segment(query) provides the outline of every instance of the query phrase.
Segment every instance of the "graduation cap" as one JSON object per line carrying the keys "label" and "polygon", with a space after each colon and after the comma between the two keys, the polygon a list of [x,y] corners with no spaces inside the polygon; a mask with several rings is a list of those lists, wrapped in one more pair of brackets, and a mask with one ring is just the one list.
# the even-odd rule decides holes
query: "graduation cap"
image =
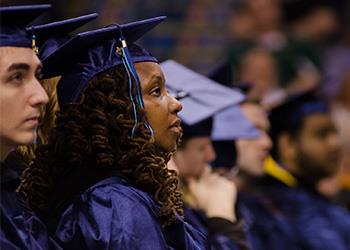
{"label": "graduation cap", "polygon": [[182,120],[184,125],[192,126],[204,121],[220,111],[231,106],[236,105],[244,99],[244,94],[219,84],[205,76],[193,71],[178,63],[172,60],[168,60],[160,64],[166,79],[166,85],[169,92],[180,99],[182,104],[183,108],[179,115]]}
{"label": "graduation cap", "polygon": [[233,88],[240,91],[245,94],[247,94],[253,86],[254,85],[250,82],[234,82],[233,68],[233,64],[229,60],[225,60],[219,63],[209,71],[208,77],[216,82],[228,87]]}
{"label": "graduation cap", "polygon": [[213,67],[209,72],[207,76],[211,79],[221,84],[228,87],[234,87],[234,83],[233,85],[234,80],[233,71],[233,67],[232,63],[228,60],[224,60]]}
{"label": "graduation cap", "polygon": [[43,13],[52,6],[48,4],[42,4],[40,5],[24,5],[14,6],[0,7],[0,16],[1,20],[0,23],[1,27],[0,32],[0,47],[8,46],[13,47],[19,47],[32,48],[32,36],[31,32],[27,31],[26,28],[32,21]]}
{"label": "graduation cap", "polygon": [[211,163],[212,167],[220,167],[231,168],[235,166],[237,155],[235,143],[235,140],[240,139],[253,139],[258,138],[261,134],[257,129],[245,116],[241,110],[240,106],[233,106],[222,111],[215,115],[213,120],[212,137],[213,146],[216,153],[216,159]]}
{"label": "graduation cap", "polygon": [[309,91],[295,94],[288,97],[285,102],[271,110],[269,115],[269,119],[271,124],[270,135],[274,141],[280,133],[284,131],[289,131],[296,128],[301,121],[308,116],[315,113],[329,113],[329,106],[327,102],[320,96],[316,89]]}
{"label": "graduation cap", "polygon": [[214,115],[212,132],[211,136],[212,140],[217,141],[231,140],[242,139],[251,139],[256,138],[260,136],[259,132],[253,124],[246,118],[238,105],[235,105],[224,110]]}
{"label": "graduation cap", "polygon": [[[136,71],[132,63],[147,61],[157,62],[157,60],[144,49],[133,43],[165,19],[167,17],[161,16],[122,25],[115,24],[95,30],[79,33],[67,41],[51,54],[43,60],[44,67],[43,72],[45,76],[50,77],[61,75],[57,90],[58,98],[58,102],[61,110],[64,110],[66,104],[78,101],[89,80],[99,73],[123,63],[124,66],[137,83],[137,88],[140,89],[139,82]],[[142,99],[138,90],[138,96],[135,97],[142,108]],[[59,72],[56,68],[59,67]]]}
{"label": "graduation cap", "polygon": [[285,19],[290,22],[292,22],[303,18],[310,14],[316,9],[320,7],[329,7],[333,8],[332,1],[324,0],[306,0],[308,1],[300,0],[284,0],[282,3],[282,9],[284,13]]}
{"label": "graduation cap", "polygon": [[235,141],[230,141],[225,140],[221,141],[212,141],[213,145],[216,155],[216,157],[214,161],[209,164],[214,168],[221,167],[228,169],[229,169],[233,168],[236,164],[237,156],[237,152],[236,148]]}
{"label": "graduation cap", "polygon": [[[255,126],[248,121],[242,112],[239,106],[233,106],[220,112],[214,116],[214,121],[212,135],[212,140],[220,141],[223,140],[233,140],[241,138],[255,138],[259,136],[259,133]],[[232,65],[229,60],[225,60],[218,64],[212,69],[208,75],[209,78],[225,86],[231,87],[233,90],[238,91],[245,93],[245,89],[240,88],[246,85],[239,85],[237,86],[233,85],[233,78]]]}
{"label": "graduation cap", "polygon": [[27,31],[35,35],[36,46],[38,46],[39,52],[38,56],[42,60],[54,52],[62,44],[69,39],[69,33],[95,19],[99,16],[96,12],[91,14],[85,15],[60,21],[53,22],[45,24],[35,25],[26,28]]}

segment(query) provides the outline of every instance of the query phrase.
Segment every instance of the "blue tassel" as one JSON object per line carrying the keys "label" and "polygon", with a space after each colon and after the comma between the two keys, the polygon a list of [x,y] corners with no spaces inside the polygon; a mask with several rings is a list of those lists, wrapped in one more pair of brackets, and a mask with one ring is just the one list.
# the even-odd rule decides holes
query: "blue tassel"
{"label": "blue tassel", "polygon": [[[137,112],[136,103],[137,102],[140,107],[140,108],[144,110],[144,103],[142,97],[141,84],[135,68],[133,63],[132,62],[129,50],[128,50],[126,42],[121,29],[119,25],[117,25],[119,29],[120,35],[119,41],[120,41],[122,45],[120,49],[120,55],[122,58],[123,65],[127,72],[129,81],[129,96],[131,100],[133,107],[133,113],[135,122],[132,131],[132,136],[133,136],[137,127],[138,119]],[[135,101],[133,96],[132,89],[133,91],[133,86],[132,77],[135,81],[136,85],[136,102]],[[152,137],[154,136],[154,132],[148,122],[145,122],[145,126],[151,133]]]}
{"label": "blue tassel", "polygon": [[33,144],[36,145],[38,144],[38,128],[39,127],[35,128],[35,132],[34,130],[35,136]]}

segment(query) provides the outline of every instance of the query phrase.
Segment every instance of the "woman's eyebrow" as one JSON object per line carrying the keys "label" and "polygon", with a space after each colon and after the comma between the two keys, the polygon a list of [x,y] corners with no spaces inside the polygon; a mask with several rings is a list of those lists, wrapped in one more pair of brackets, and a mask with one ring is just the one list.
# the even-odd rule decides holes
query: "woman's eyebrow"
{"label": "woman's eyebrow", "polygon": [[163,80],[161,76],[157,74],[158,75],[154,75],[151,77],[151,81],[157,81],[162,82]]}

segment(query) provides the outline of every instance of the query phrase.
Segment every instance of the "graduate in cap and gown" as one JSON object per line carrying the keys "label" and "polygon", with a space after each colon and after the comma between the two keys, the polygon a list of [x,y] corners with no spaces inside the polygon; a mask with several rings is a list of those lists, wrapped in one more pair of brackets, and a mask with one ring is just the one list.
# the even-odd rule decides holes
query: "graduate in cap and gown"
{"label": "graduate in cap and gown", "polygon": [[[10,144],[12,151],[8,153],[1,167],[1,182],[2,188],[1,192],[2,222],[2,234],[3,236],[1,246],[5,249],[19,248],[24,249],[59,249],[58,245],[49,238],[44,224],[40,221],[15,192],[20,182],[20,176],[22,172],[27,165],[25,160],[16,153],[19,148],[29,148],[33,147],[32,143],[37,141],[41,131],[39,124],[34,121],[32,125],[24,124],[19,124],[17,115],[31,112],[39,116],[33,120],[40,118],[41,124],[45,124],[45,117],[42,112],[44,106],[51,102],[49,99],[47,104],[47,96],[40,85],[41,75],[40,77],[41,66],[37,59],[37,55],[41,60],[43,55],[47,55],[55,49],[53,46],[43,46],[57,39],[61,39],[71,31],[97,17],[97,14],[92,14],[56,22],[38,25],[27,24],[37,17],[42,13],[49,8],[49,5],[32,5],[30,6],[14,6],[1,8],[2,26],[3,24],[2,33],[1,45],[4,54],[3,57],[4,68],[7,68],[5,55],[7,47],[13,50],[13,56],[14,62],[11,66],[16,66],[20,65],[21,67],[10,70],[14,78],[9,77],[7,87],[17,87],[12,90],[18,89],[22,95],[13,95],[13,101],[11,105],[2,106],[13,113],[1,112],[3,116],[11,122],[8,123],[2,122],[1,141],[1,148],[5,150]],[[19,142],[16,140],[30,139],[29,134],[35,137],[28,143]],[[38,62],[38,71],[30,70],[30,68],[36,65],[30,61],[31,58],[34,62]],[[9,92],[4,84],[3,94]],[[30,80],[31,73],[35,77],[36,81]],[[12,127],[12,134],[9,125],[17,124],[17,127]],[[23,65],[15,63],[17,59],[20,62],[24,61]],[[28,108],[30,104],[33,108]],[[19,55],[15,54],[18,50]],[[37,82],[40,87],[36,86]],[[27,52],[28,56],[24,56]],[[27,131],[27,135],[23,132]],[[25,50],[18,49],[25,48]]]}
{"label": "graduate in cap and gown", "polygon": [[183,121],[183,135],[181,145],[173,157],[170,167],[177,168],[181,182],[185,200],[185,220],[206,235],[208,247],[212,249],[248,249],[242,222],[237,220],[235,212],[236,194],[236,189],[233,183],[217,174],[212,172],[210,164],[216,157],[213,149],[212,140],[219,140],[224,142],[242,136],[253,136],[257,131],[244,117],[239,108],[238,104],[244,97],[240,92],[224,87],[210,79],[191,70],[169,59],[161,64],[165,75],[168,87],[181,101],[184,109],[178,114]]}
{"label": "graduate in cap and gown", "polygon": [[[49,132],[54,125],[56,111],[58,110],[56,87],[59,77],[49,79],[44,75],[42,75],[40,81],[49,98],[48,102],[41,110],[41,116],[40,123],[36,130],[36,137],[33,144],[18,147],[18,148],[10,153],[6,159],[5,165],[10,164],[12,169],[14,169],[18,174],[19,177],[22,173],[22,172],[32,161],[36,157],[34,152],[38,145],[47,143]],[[31,34],[34,39],[32,45],[41,61],[58,48],[60,44],[69,39],[71,33],[78,28],[80,28],[89,22],[97,18],[99,14],[93,13],[77,17],[43,24],[34,24],[27,27],[27,31]]]}
{"label": "graduate in cap and gown", "polygon": [[266,193],[278,206],[287,215],[301,249],[349,249],[350,243],[350,215],[346,210],[335,204],[317,191],[317,183],[324,178],[336,172],[339,165],[340,144],[337,132],[330,116],[328,103],[322,99],[315,89],[310,91],[291,96],[282,104],[270,112],[271,134],[274,144],[272,151],[272,155],[277,162],[295,178],[293,187],[286,185],[275,178],[270,177]]}
{"label": "graduate in cap and gown", "polygon": [[166,18],[157,17],[123,25],[114,24],[100,29],[77,34],[44,60],[45,76],[54,76],[59,66],[61,78],[58,83],[57,95],[60,109],[56,119],[56,127],[52,129],[48,145],[39,148],[37,156],[30,169],[25,172],[20,190],[35,210],[45,218],[54,237],[64,249],[205,249],[204,236],[182,220],[182,203],[176,173],[167,169],[166,165],[171,153],[175,150],[182,131],[177,113],[182,109],[181,104],[167,92],[164,77],[156,58],[134,42]]}
{"label": "graduate in cap and gown", "polygon": [[[212,165],[215,171],[219,172],[230,179],[237,185],[238,191],[238,199],[237,206],[238,214],[244,219],[248,240],[252,249],[297,249],[292,231],[290,228],[284,215],[264,193],[264,184],[263,182],[265,174],[264,163],[267,160],[272,144],[271,140],[267,133],[270,126],[267,114],[259,102],[246,99],[240,105],[244,117],[254,125],[257,132],[253,133],[249,130],[244,129],[242,122],[234,122],[235,120],[244,121],[239,116],[231,118],[228,124],[232,131],[234,125],[236,130],[242,131],[240,135],[230,141],[214,141],[214,146],[217,156]],[[250,92],[249,83],[233,83],[233,72],[229,62],[225,61],[218,65],[210,72],[209,77],[226,86],[239,89],[244,93]]]}
{"label": "graduate in cap and gown", "polygon": [[41,68],[41,64],[32,47],[32,33],[26,29],[29,23],[48,9],[51,5],[24,5],[20,6],[0,7],[1,26],[0,33],[0,67],[1,71],[0,84],[0,112],[1,116],[0,129],[1,185],[1,195],[0,212],[1,220],[0,243],[1,249],[60,249],[49,237],[45,226],[40,220],[27,206],[20,197],[16,194],[15,190],[19,182],[19,176],[14,166],[4,163],[10,152],[19,146],[32,144],[35,139],[36,135],[35,131],[39,123],[40,113],[40,109],[48,102],[48,97],[41,85],[39,81]]}

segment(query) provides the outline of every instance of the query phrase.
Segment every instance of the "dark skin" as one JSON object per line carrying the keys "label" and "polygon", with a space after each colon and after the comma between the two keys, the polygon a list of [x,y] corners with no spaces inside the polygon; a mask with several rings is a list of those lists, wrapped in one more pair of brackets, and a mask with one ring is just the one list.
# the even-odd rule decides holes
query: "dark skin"
{"label": "dark skin", "polygon": [[331,176],[338,170],[340,157],[340,141],[335,127],[328,113],[314,113],[305,118],[302,128],[296,137],[287,136],[285,141],[290,143],[289,153],[286,154],[288,165],[293,173],[314,184],[319,180],[325,177]]}
{"label": "dark skin", "polygon": [[165,79],[160,67],[159,64],[152,62],[142,62],[134,64],[136,69],[141,83],[142,95],[145,107],[145,109],[148,121],[154,132],[154,137],[157,144],[163,151],[168,152],[176,150],[178,141],[181,136],[182,132],[180,125],[180,120],[176,114],[181,111],[182,107],[179,101],[178,101],[167,92],[165,85]]}

